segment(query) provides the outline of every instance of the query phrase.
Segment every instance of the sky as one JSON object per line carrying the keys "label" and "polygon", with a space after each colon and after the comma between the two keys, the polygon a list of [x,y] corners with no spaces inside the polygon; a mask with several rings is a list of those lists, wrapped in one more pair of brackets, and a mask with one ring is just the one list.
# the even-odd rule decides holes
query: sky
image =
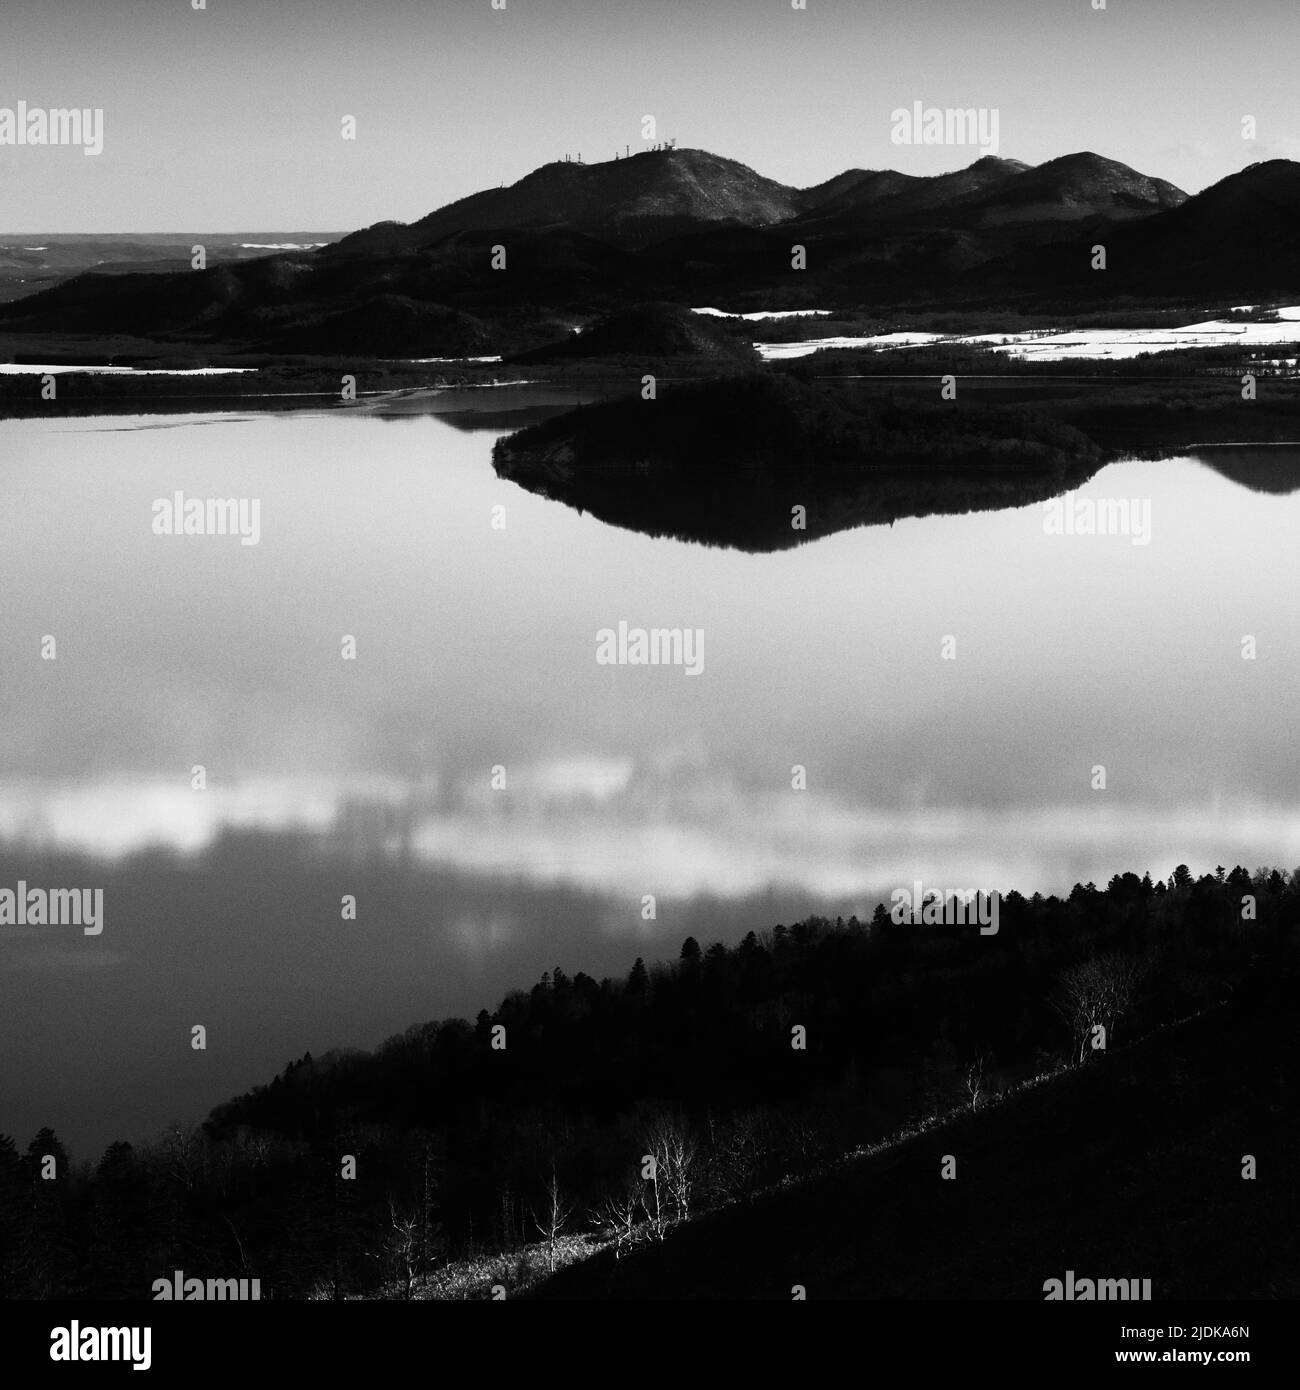
{"label": "sky", "polygon": [[[1104,0],[1003,0],[966,6],[944,0],[811,0],[799,11],[787,0],[635,0],[486,0],[205,0],[50,0],[6,0],[0,12],[0,109],[82,107],[103,112],[103,151],[0,143],[0,233],[347,230],[389,218],[408,222],[467,193],[513,181],[568,152],[594,163],[643,140],[643,117],[654,116],[656,137],[733,157],[782,182],[806,187],[853,166],[932,174],[972,163],[979,148],[894,144],[891,112],[914,106],[997,111],[1001,155],[1034,163],[1088,148],[1195,192],[1257,159],[1300,156],[1294,61],[1300,39],[1300,8],[1283,0]],[[347,116],[355,117],[356,139],[342,138]],[[1255,119],[1255,138],[1242,138],[1246,117]]]}

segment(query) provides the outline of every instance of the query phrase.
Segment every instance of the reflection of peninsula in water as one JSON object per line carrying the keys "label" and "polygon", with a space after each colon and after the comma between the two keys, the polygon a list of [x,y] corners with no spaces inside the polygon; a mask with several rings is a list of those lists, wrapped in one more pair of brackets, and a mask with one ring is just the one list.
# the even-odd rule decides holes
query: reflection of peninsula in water
{"label": "reflection of peninsula in water", "polygon": [[583,408],[498,441],[493,456],[498,475],[627,529],[755,551],[777,550],[858,526],[889,523],[904,517],[1018,506],[1055,496],[1086,481],[1104,462],[1101,450],[1079,431],[1024,408],[884,400],[847,402],[843,395],[775,376],[757,376],[679,387],[655,402],[621,400]]}
{"label": "reflection of peninsula in water", "polygon": [[[759,552],[778,550],[859,526],[891,523],[901,518],[1020,507],[1080,488],[1106,463],[1125,456],[1178,452],[1170,429],[1185,429],[1180,412],[1126,400],[1093,397],[996,404],[983,400],[941,401],[934,393],[852,391],[771,375],[755,375],[676,387],[653,402],[637,397],[587,406],[529,427],[497,442],[493,455],[497,475],[625,529]],[[1257,491],[1286,492],[1300,486],[1300,451],[1295,447],[1226,448],[1209,444],[1195,454],[1222,475]],[[1205,401],[1198,422],[1212,433],[1224,427],[1233,405]],[[1273,430],[1277,421],[1259,411],[1253,418]]]}
{"label": "reflection of peninsula in water", "polygon": [[1300,443],[1268,445],[1204,445],[1189,451],[1189,456],[1234,482],[1255,492],[1282,495],[1300,490]]}

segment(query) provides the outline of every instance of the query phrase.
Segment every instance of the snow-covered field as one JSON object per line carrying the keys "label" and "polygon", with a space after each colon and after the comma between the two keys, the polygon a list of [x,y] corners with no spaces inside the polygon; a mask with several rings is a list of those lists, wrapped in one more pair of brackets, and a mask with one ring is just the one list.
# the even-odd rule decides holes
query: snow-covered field
{"label": "snow-covered field", "polygon": [[463,362],[486,363],[498,363],[502,360],[500,355],[493,356],[447,357],[440,356],[412,359],[393,359],[409,364],[448,363]]}
{"label": "snow-covered field", "polygon": [[920,332],[851,337],[833,337],[794,343],[754,344],[763,360],[782,360],[807,356],[821,349],[862,347],[884,349],[946,341],[958,344],[980,344],[1026,361],[1115,360],[1135,357],[1141,353],[1220,346],[1264,347],[1300,341],[1300,306],[1285,306],[1275,311],[1282,322],[1239,322],[1213,320],[1172,329],[1099,329],[954,336]]}
{"label": "snow-covered field", "polygon": [[941,340],[944,335],[920,332],[900,332],[866,337],[842,336],[808,340],[792,343],[754,343],[755,348],[763,359],[769,361],[804,357],[822,349],[869,347],[883,349],[922,345]]}
{"label": "snow-covered field", "polygon": [[832,311],[826,310],[761,311],[737,314],[711,307],[693,308],[692,312],[702,315],[739,318],[749,321],[795,317],[828,317]]}
{"label": "snow-covered field", "polygon": [[93,374],[191,376],[241,373],[255,371],[255,368],[211,367],[188,369],[139,369],[130,367],[65,365],[44,365],[0,363],[0,374],[54,374],[77,373]]}

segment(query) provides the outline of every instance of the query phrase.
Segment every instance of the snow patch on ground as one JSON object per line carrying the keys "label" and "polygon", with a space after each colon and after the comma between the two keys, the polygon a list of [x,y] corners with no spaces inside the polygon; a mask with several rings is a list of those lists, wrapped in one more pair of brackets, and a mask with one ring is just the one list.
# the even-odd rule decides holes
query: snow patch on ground
{"label": "snow patch on ground", "polygon": [[930,333],[898,333],[853,337],[838,337],[779,344],[754,344],[762,359],[771,361],[804,357],[821,349],[842,348],[886,349],[944,341],[960,345],[979,344],[1020,359],[1044,361],[1128,359],[1143,353],[1217,346],[1268,346],[1300,340],[1300,306],[1285,306],[1275,311],[1282,322],[1270,323],[1213,320],[1172,329],[1094,329],[1057,332],[1039,330],[1023,333],[952,336]]}
{"label": "snow patch on ground", "polygon": [[46,365],[0,363],[0,374],[51,374],[84,373],[89,374],[191,376],[244,373],[255,371],[257,368],[209,367],[190,369],[143,369],[116,366]]}
{"label": "snow patch on ground", "polygon": [[430,357],[414,359],[395,359],[412,364],[431,364],[472,362],[476,363],[499,363],[502,359],[500,355],[493,356],[453,357]]}
{"label": "snow patch on ground", "polygon": [[829,317],[833,311],[825,310],[769,311],[760,311],[737,314],[711,307],[692,308],[692,312],[702,315],[739,318],[749,321],[795,317]]}
{"label": "snow patch on ground", "polygon": [[885,349],[889,348],[922,345],[942,340],[945,335],[922,332],[899,332],[865,337],[832,337],[793,343],[758,343],[754,345],[763,360],[776,360],[791,359],[806,356],[820,349],[868,347]]}

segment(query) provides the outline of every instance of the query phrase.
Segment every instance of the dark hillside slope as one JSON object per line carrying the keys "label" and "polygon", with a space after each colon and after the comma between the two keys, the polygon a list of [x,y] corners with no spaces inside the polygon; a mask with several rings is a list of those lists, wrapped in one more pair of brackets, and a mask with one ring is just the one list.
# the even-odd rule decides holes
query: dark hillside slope
{"label": "dark hillside slope", "polygon": [[[1153,1299],[1300,1297],[1300,1129],[1297,1106],[1300,1046],[1294,977],[1244,981],[1223,1005],[1084,1069],[1020,1092],[999,1104],[779,1192],[677,1228],[662,1246],[644,1246],[616,1261],[610,1251],[553,1276],[537,1296],[556,1298],[790,1298],[792,1285],[803,1284],[809,1298],[1043,1299],[1043,1282],[1073,1270],[1078,1278],[1150,1278]],[[1249,1182],[1240,1176],[1243,1154],[1255,1155],[1259,1177]],[[941,1157],[956,1155],[957,1178],[940,1180]]]}

